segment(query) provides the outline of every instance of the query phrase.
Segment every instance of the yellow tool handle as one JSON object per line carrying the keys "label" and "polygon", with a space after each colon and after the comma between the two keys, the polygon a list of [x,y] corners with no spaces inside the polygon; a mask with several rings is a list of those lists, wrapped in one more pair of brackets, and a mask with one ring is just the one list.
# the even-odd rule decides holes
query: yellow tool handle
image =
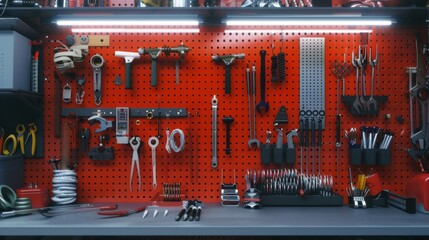
{"label": "yellow tool handle", "polygon": [[[12,134],[8,136],[3,143],[3,146],[2,151],[4,155],[14,155],[16,151],[17,147],[17,139],[15,135]],[[12,141],[12,149],[13,150],[9,151],[8,146],[10,141]]]}
{"label": "yellow tool handle", "polygon": [[34,156],[35,155],[36,147],[36,136],[35,132],[31,132],[32,143],[31,148],[31,156]]}

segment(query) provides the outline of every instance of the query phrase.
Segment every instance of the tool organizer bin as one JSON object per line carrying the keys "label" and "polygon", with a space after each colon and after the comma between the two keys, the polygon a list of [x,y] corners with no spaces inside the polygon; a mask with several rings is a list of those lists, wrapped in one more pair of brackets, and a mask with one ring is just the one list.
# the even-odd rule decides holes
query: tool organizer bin
{"label": "tool organizer bin", "polygon": [[377,165],[381,166],[390,164],[391,160],[391,149],[369,149],[353,148],[349,148],[349,163],[352,165]]}

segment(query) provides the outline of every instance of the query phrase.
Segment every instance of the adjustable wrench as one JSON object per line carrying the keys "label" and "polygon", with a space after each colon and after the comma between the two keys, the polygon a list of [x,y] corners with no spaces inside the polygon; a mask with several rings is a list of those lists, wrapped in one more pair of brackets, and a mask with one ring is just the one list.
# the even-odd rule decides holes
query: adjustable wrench
{"label": "adjustable wrench", "polygon": [[217,109],[218,101],[216,97],[216,95],[214,95],[211,101],[212,107],[212,168],[217,168],[218,164],[217,157]]}
{"label": "adjustable wrench", "polygon": [[291,138],[295,137],[293,136],[298,137],[298,132],[297,134],[298,129],[295,129],[293,130],[286,135],[287,139],[287,143],[288,149],[293,149],[295,148],[293,143],[293,139]]}
{"label": "adjustable wrench", "polygon": [[[250,79],[250,71],[248,67],[246,71],[248,98],[249,110],[248,108],[249,114],[250,136],[250,138],[248,142],[249,148],[251,148],[253,144],[256,144],[258,148],[260,147],[260,143],[258,139],[256,139],[256,112],[255,114],[256,109],[255,104],[256,106],[256,68],[254,63],[253,62],[252,69],[252,82]],[[252,95],[253,99],[250,99]],[[251,105],[252,102],[252,107]]]}
{"label": "adjustable wrench", "polygon": [[91,57],[90,62],[93,68],[94,82],[94,95],[95,103],[98,107],[101,103],[101,71],[102,67],[104,64],[104,60],[102,56],[98,54],[96,54]]}
{"label": "adjustable wrench", "polygon": [[152,155],[152,162],[153,180],[153,185],[154,191],[157,187],[156,170],[156,149],[159,144],[159,139],[156,137],[150,137],[148,141],[148,144],[151,149]]}

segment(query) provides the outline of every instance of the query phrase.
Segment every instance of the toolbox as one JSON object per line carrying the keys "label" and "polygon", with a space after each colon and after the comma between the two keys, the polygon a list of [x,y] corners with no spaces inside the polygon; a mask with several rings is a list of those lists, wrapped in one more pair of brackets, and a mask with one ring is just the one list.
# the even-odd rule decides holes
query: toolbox
{"label": "toolbox", "polygon": [[30,198],[31,202],[33,208],[39,208],[48,207],[50,204],[49,192],[48,188],[44,187],[40,187],[40,188],[36,186],[36,187],[32,188],[28,187],[21,188],[16,190],[18,199],[19,198]]}
{"label": "toolbox", "polygon": [[0,42],[3,44],[0,44],[0,89],[29,90],[30,86],[31,45],[29,44],[30,40],[26,37],[14,31],[0,31]]}

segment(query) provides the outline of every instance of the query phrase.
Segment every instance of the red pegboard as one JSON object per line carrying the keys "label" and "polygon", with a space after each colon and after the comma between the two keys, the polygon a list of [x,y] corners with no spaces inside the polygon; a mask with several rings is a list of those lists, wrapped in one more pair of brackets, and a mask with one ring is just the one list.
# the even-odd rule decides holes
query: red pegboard
{"label": "red pegboard", "polygon": [[[240,194],[245,190],[244,177],[246,169],[257,169],[268,168],[261,164],[259,150],[248,148],[249,129],[245,77],[246,64],[256,62],[258,80],[260,67],[259,50],[266,49],[268,61],[272,55],[271,44],[275,45],[277,53],[281,45],[280,34],[262,33],[224,33],[222,29],[202,28],[200,33],[126,34],[110,33],[110,47],[90,47],[86,60],[75,68],[78,76],[85,74],[87,81],[84,86],[85,96],[83,105],[62,103],[62,107],[96,108],[93,98],[93,75],[89,60],[91,56],[97,53],[102,55],[106,62],[102,72],[103,86],[103,100],[100,108],[114,108],[120,106],[135,108],[186,108],[191,117],[161,120],[161,126],[163,135],[157,153],[157,170],[158,186],[165,182],[181,182],[182,190],[190,200],[196,198],[210,202],[220,202],[221,169],[225,170],[225,182],[232,182],[235,168]],[[378,117],[355,117],[350,114],[346,105],[341,104],[342,122],[342,132],[352,127],[377,126],[393,130],[395,134],[392,146],[392,160],[389,166],[374,166],[374,171],[379,172],[385,188],[403,194],[407,180],[417,173],[417,165],[407,156],[406,149],[411,146],[410,141],[407,67],[415,65],[414,32],[420,29],[395,27],[387,29],[375,29],[369,38],[369,46],[379,45],[380,72],[376,82],[375,95],[389,95],[388,103],[380,105],[381,111]],[[143,186],[140,192],[136,191],[136,176],[134,180],[133,192],[129,192],[129,179],[132,151],[130,145],[117,145],[113,137],[107,144],[115,148],[115,160],[94,162],[85,156],[80,156],[77,170],[78,178],[78,201],[83,202],[105,201],[134,202],[149,201],[155,193],[152,187],[151,153],[147,143],[148,138],[157,134],[157,119],[131,118],[131,135],[139,135],[144,143],[140,152],[140,164]],[[257,138],[265,142],[265,130],[273,130],[273,121],[280,106],[286,105],[289,120],[287,132],[299,126],[299,38],[304,37],[325,37],[325,66],[330,67],[333,60],[342,61],[345,52],[350,63],[352,49],[356,52],[361,38],[360,34],[341,33],[323,34],[302,32],[285,34],[283,48],[286,53],[286,84],[274,87],[270,81],[270,62],[267,61],[267,100],[270,106],[269,112],[264,115],[257,114]],[[54,78],[53,49],[60,44],[50,41],[45,48],[45,153],[45,160],[26,160],[26,182],[36,182],[51,189],[52,167],[45,161],[55,156],[60,157],[60,140],[54,138],[53,120],[54,110]],[[322,173],[334,175],[336,191],[345,196],[348,185],[348,144],[342,134],[340,169],[337,177],[335,137],[335,120],[337,101],[337,81],[330,69],[326,69],[326,128],[323,133],[322,164]],[[174,56],[166,57],[161,55],[158,60],[158,88],[150,87],[150,59],[147,55],[133,62],[133,90],[114,85],[114,78],[119,75],[124,79],[125,68],[124,59],[113,56],[116,50],[137,52],[139,47],[177,46],[182,42],[192,49],[186,56],[180,68],[180,85],[175,84]],[[211,60],[212,54],[245,53],[247,58],[232,63],[232,95],[224,95],[224,66]],[[218,99],[218,150],[219,168],[214,170],[211,166],[211,100],[214,94]],[[184,152],[169,155],[165,150],[165,130],[180,128],[185,132],[187,142]],[[235,118],[231,131],[232,151],[230,155],[225,155],[225,127],[221,119],[226,114]],[[346,94],[355,94],[355,77],[353,72],[346,80]],[[65,30],[48,36],[47,40],[63,40],[69,31]],[[356,176],[359,171],[368,173],[372,167],[352,167]],[[96,146],[99,137],[92,132],[97,126],[92,126],[91,146]],[[395,116],[403,116],[406,123],[400,124],[395,120]],[[299,147],[297,147],[297,158],[295,167],[299,168]],[[77,83],[72,79],[71,84],[75,95]],[[389,120],[384,119],[385,113],[393,117]],[[61,75],[62,85],[66,84],[65,77]],[[87,120],[82,120],[82,126],[88,126]],[[109,129],[109,135],[114,136],[114,131]],[[135,120],[140,120],[141,124],[137,126]],[[256,97],[259,102],[259,90]]]}

